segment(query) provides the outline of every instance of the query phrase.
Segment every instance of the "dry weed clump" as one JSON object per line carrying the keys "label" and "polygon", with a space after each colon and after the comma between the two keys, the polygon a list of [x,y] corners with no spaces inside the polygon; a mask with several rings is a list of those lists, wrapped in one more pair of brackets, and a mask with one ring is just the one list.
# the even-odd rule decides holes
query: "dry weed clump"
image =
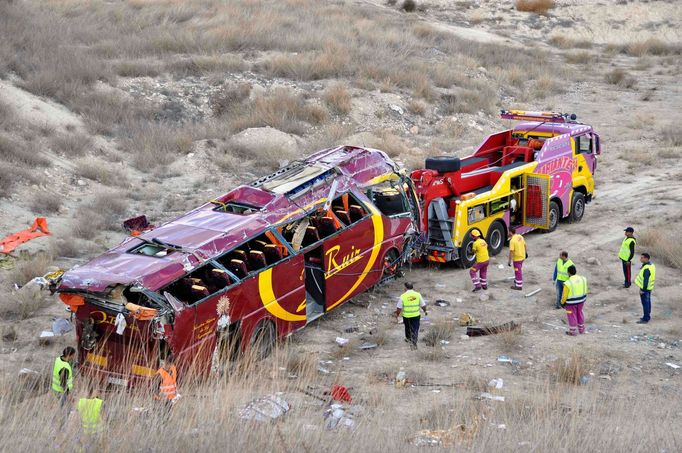
{"label": "dry weed clump", "polygon": [[301,135],[307,130],[308,125],[318,125],[323,123],[327,120],[328,112],[325,108],[319,105],[306,102],[303,97],[285,89],[276,89],[272,94],[256,97],[253,101],[242,105],[236,110],[227,115],[230,131],[237,132],[248,128],[269,126],[285,132]]}
{"label": "dry weed clump", "polygon": [[455,330],[455,325],[454,321],[448,320],[434,322],[429,330],[423,337],[423,341],[427,346],[436,347],[440,347],[441,343],[442,342],[450,340]]}
{"label": "dry weed clump", "polygon": [[77,161],[76,168],[76,175],[96,181],[104,185],[111,186],[127,187],[129,184],[128,176],[123,169],[111,163],[92,157],[86,157]]}
{"label": "dry weed clump", "polygon": [[29,204],[31,209],[34,213],[42,215],[47,214],[53,214],[59,212],[62,205],[62,196],[57,192],[46,190],[38,190],[33,193]]}
{"label": "dry weed clump", "polygon": [[501,350],[504,352],[510,353],[518,350],[523,340],[523,331],[520,327],[516,329],[511,329],[507,331],[495,335],[495,339]]}
{"label": "dry weed clump", "polygon": [[648,55],[659,56],[678,55],[682,55],[682,45],[678,44],[667,43],[657,38],[650,38],[643,41],[632,42],[624,45],[617,46],[617,48],[621,53],[625,53],[632,56],[641,57]]}
{"label": "dry weed clump", "polygon": [[117,231],[121,229],[122,222],[129,207],[126,199],[121,193],[113,191],[102,191],[96,193],[87,204],[83,204],[78,207],[72,220],[70,230],[75,237],[88,240],[94,239],[99,233],[106,230],[113,231]]}
{"label": "dry weed clump", "polygon": [[626,71],[620,68],[617,68],[605,74],[604,78],[605,82],[614,85],[624,88],[633,88],[637,84],[637,80],[626,72]]}
{"label": "dry weed clump", "polygon": [[676,269],[682,269],[682,243],[679,239],[682,232],[682,228],[676,226],[671,229],[653,228],[645,229],[640,232],[638,236],[638,243],[641,251],[649,253],[653,262],[658,262],[667,265]]}
{"label": "dry weed clump", "polygon": [[550,44],[551,44],[562,49],[588,49],[592,48],[593,44],[590,40],[577,40],[564,35],[553,35],[549,40]]}
{"label": "dry weed clump", "polygon": [[175,161],[180,156],[185,155],[191,151],[195,139],[199,138],[200,131],[190,124],[186,125],[179,125],[172,123],[143,122],[136,125],[129,125],[129,136],[124,142],[125,149],[132,154],[132,164],[141,171],[148,171],[157,167],[167,165]]}
{"label": "dry weed clump", "polygon": [[555,0],[515,0],[514,3],[515,8],[519,11],[526,12],[531,12],[541,14],[545,14],[551,9],[555,7]]}
{"label": "dry weed clump", "polygon": [[265,62],[264,67],[265,72],[272,76],[305,81],[336,78],[340,78],[349,75],[351,59],[351,56],[348,48],[335,45],[328,45],[322,51],[299,54],[294,55],[290,54],[279,55]]}
{"label": "dry weed clump", "polygon": [[225,85],[209,99],[213,114],[218,117],[222,115],[226,114],[235,109],[245,100],[249,97],[252,87],[248,82],[235,85]]}
{"label": "dry weed clump", "polygon": [[23,257],[15,261],[14,266],[8,273],[7,278],[10,283],[15,283],[21,287],[35,277],[42,276],[47,273],[53,262],[53,256],[49,253],[42,252],[31,256]]}
{"label": "dry weed clump", "polygon": [[69,157],[82,156],[92,147],[93,143],[91,136],[81,133],[69,134],[68,132],[63,134],[58,134],[53,137],[51,142],[54,149],[55,150]]}
{"label": "dry weed clump", "polygon": [[329,87],[324,91],[323,98],[330,110],[341,115],[346,115],[352,110],[352,103],[351,96],[346,85],[342,83],[335,83]]}
{"label": "dry weed clump", "polygon": [[555,362],[552,370],[555,381],[560,383],[564,383],[577,385],[581,383],[581,378],[589,374],[589,370],[591,366],[591,360],[585,352],[578,349],[573,349],[567,357],[560,358]]}
{"label": "dry weed clump", "polygon": [[666,144],[673,147],[682,147],[682,129],[677,125],[673,124],[669,124],[661,128],[661,137]]}
{"label": "dry weed clump", "polygon": [[579,51],[577,52],[566,53],[564,56],[564,59],[567,63],[572,64],[588,64],[594,62],[594,57],[590,52],[586,51]]}

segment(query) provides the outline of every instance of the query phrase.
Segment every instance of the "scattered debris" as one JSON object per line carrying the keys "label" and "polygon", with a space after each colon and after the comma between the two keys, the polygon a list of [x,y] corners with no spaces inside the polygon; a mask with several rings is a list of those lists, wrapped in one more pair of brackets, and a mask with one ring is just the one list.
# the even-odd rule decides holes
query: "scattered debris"
{"label": "scattered debris", "polygon": [[476,321],[472,315],[468,313],[463,313],[458,318],[460,327],[461,326],[472,326]]}
{"label": "scattered debris", "polygon": [[40,338],[51,338],[55,336],[54,332],[50,331],[42,331],[39,337]]}
{"label": "scattered debris", "polygon": [[479,399],[486,399],[490,400],[503,402],[505,401],[505,397],[504,396],[494,395],[487,392],[482,392],[479,397]]}
{"label": "scattered debris", "polygon": [[390,104],[389,107],[390,109],[394,111],[400,115],[403,115],[404,111],[403,110],[400,106],[394,104]]}
{"label": "scattered debris", "polygon": [[479,295],[479,300],[483,302],[489,301],[490,299],[490,298],[489,294],[484,294],[486,293]]}
{"label": "scattered debris", "polygon": [[495,378],[497,379],[492,379],[492,380],[488,382],[488,386],[492,388],[499,389],[503,388],[504,383],[502,378]]}
{"label": "scattered debris", "polygon": [[289,411],[290,407],[288,403],[277,395],[272,395],[254,400],[247,404],[240,412],[240,418],[247,420],[253,420],[261,422],[274,420],[280,417]]}
{"label": "scattered debris", "polygon": [[520,365],[520,361],[513,359],[505,355],[502,355],[498,357],[497,361],[503,363],[509,363],[515,366],[516,366]]}
{"label": "scattered debris", "polygon": [[456,438],[456,434],[454,430],[421,430],[411,437],[410,442],[417,447],[430,446],[449,446],[453,444]]}
{"label": "scattered debris", "polygon": [[340,347],[347,345],[349,342],[349,340],[341,337],[336,337],[335,341]]}
{"label": "scattered debris", "polygon": [[56,335],[63,335],[73,330],[73,324],[68,320],[64,318],[54,318],[52,326],[52,332]]}
{"label": "scattered debris", "polygon": [[589,381],[589,377],[585,375],[584,375],[580,377],[579,382],[580,385],[586,385]]}
{"label": "scattered debris", "polygon": [[[348,326],[350,327],[346,327],[344,330],[345,333],[350,333],[357,332],[359,331],[359,327],[355,326]],[[371,335],[371,332],[370,333]]]}
{"label": "scattered debris", "polygon": [[16,331],[13,326],[8,326],[4,328],[3,327],[2,336],[3,341],[9,342],[13,342],[17,340],[18,336]]}
{"label": "scattered debris", "polygon": [[471,327],[467,327],[466,335],[471,336],[480,336],[503,333],[518,329],[521,325],[514,322],[515,321],[511,321],[497,326]]}
{"label": "scattered debris", "polygon": [[674,369],[678,369],[682,366],[673,363],[667,362],[666,365]]}
{"label": "scattered debris", "polygon": [[447,286],[444,284],[436,283],[435,286],[437,288],[444,288]]}
{"label": "scattered debris", "polygon": [[15,250],[18,246],[35,238],[52,234],[48,229],[47,220],[43,217],[37,217],[30,228],[21,231],[7,236],[0,241],[0,252],[3,253],[8,254]]}
{"label": "scattered debris", "polygon": [[543,289],[541,288],[537,288],[537,289],[529,293],[525,294],[525,297],[530,297],[538,293]]}
{"label": "scattered debris", "polygon": [[499,264],[498,267],[498,269],[503,269],[506,267],[502,264]]}
{"label": "scattered debris", "polygon": [[332,404],[330,408],[326,410],[324,414],[325,422],[325,429],[334,429],[340,426],[351,429],[355,427],[355,422],[353,419],[353,415],[348,411],[344,410],[342,405],[338,404]]}
{"label": "scattered debris", "polygon": [[395,383],[395,387],[397,388],[401,388],[405,387],[407,380],[407,376],[405,371],[403,367],[401,367],[396,375]]}
{"label": "scattered debris", "polygon": [[435,301],[434,305],[441,307],[444,307],[452,305],[447,301],[445,300],[439,299]]}
{"label": "scattered debris", "polygon": [[359,349],[364,350],[368,350],[375,349],[379,346],[375,343],[371,343],[367,342],[360,345]]}
{"label": "scattered debris", "polygon": [[321,366],[318,367],[318,372],[325,375],[330,374],[330,370]]}
{"label": "scattered debris", "polygon": [[456,302],[458,303],[462,303],[463,301],[463,299],[461,298],[456,298]]}
{"label": "scattered debris", "polygon": [[330,390],[330,394],[333,400],[344,402],[348,402],[348,403],[352,402],[352,398],[349,392],[347,387],[339,385],[333,385]]}
{"label": "scattered debris", "polygon": [[601,262],[595,257],[588,257],[586,261],[587,264],[601,266]]}

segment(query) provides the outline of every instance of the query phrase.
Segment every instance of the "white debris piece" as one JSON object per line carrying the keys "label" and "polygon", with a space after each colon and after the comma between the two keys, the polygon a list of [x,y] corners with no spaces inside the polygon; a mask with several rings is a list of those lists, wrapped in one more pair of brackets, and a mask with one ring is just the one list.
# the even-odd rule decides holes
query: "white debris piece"
{"label": "white debris piece", "polygon": [[673,363],[668,362],[667,364],[666,362],[666,365],[674,369],[678,369],[682,366],[678,365],[677,365]]}
{"label": "white debris piece", "polygon": [[68,320],[64,318],[57,318],[53,320],[52,328],[52,332],[56,335],[63,335],[73,330],[73,324]]}
{"label": "white debris piece", "polygon": [[492,388],[499,389],[503,388],[504,383],[502,378],[497,378],[490,381],[489,380],[488,386]]}
{"label": "white debris piece", "polygon": [[347,344],[348,344],[349,340],[341,337],[336,337],[335,341],[339,346],[343,346]]}
{"label": "white debris piece", "polygon": [[496,401],[504,402],[505,400],[504,396],[493,395],[487,392],[483,392],[480,396],[481,399],[486,399]]}
{"label": "white debris piece", "polygon": [[289,411],[290,407],[288,403],[277,395],[270,395],[268,396],[254,400],[247,404],[240,412],[240,418],[247,420],[253,420],[261,422],[277,419]]}
{"label": "white debris piece", "polygon": [[39,337],[40,338],[50,338],[55,336],[54,332],[50,331],[42,331]]}

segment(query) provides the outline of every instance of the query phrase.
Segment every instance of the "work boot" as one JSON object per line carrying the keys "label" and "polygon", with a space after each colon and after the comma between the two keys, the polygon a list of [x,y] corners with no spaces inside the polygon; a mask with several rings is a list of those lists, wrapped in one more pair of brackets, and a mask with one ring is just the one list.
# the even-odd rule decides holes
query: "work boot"
{"label": "work boot", "polygon": [[481,290],[481,287],[475,287],[472,292],[477,292]]}
{"label": "work boot", "polygon": [[482,286],[483,291],[484,290],[487,290],[489,288],[486,286]]}
{"label": "work boot", "polygon": [[513,284],[510,288],[514,290],[518,290],[521,291],[522,289],[522,287],[518,287],[514,285]]}
{"label": "work boot", "polygon": [[636,320],[636,324],[648,324],[649,321],[648,321],[641,319],[637,321]]}
{"label": "work boot", "polygon": [[565,334],[569,336],[577,336],[577,334],[569,332],[570,331],[566,331]]}

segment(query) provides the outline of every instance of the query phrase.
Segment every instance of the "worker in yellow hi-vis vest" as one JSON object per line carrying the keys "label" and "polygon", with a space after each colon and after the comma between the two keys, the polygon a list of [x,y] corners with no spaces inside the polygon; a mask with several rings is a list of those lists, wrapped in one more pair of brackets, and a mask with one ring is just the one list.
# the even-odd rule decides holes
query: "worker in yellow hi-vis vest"
{"label": "worker in yellow hi-vis vest", "polygon": [[410,343],[412,349],[417,349],[418,336],[420,325],[420,308],[427,317],[426,304],[420,293],[414,291],[412,283],[405,281],[404,286],[406,290],[400,297],[396,309],[396,316],[402,315],[405,332],[405,341]]}
{"label": "worker in yellow hi-vis vest", "polygon": [[569,277],[563,285],[562,303],[565,307],[569,328],[566,334],[572,336],[585,333],[585,328],[583,310],[584,305],[588,293],[587,280],[584,276],[577,275],[577,271],[575,265],[570,265],[567,270]]}
{"label": "worker in yellow hi-vis vest", "polygon": [[640,289],[640,299],[643,309],[643,317],[636,323],[641,324],[646,324],[650,321],[651,305],[651,293],[654,288],[656,276],[656,266],[651,262],[649,253],[642,253],[640,259],[642,265],[637,277],[636,278],[635,283]]}
{"label": "worker in yellow hi-vis vest", "polygon": [[618,256],[621,261],[624,277],[624,288],[629,288],[631,285],[631,262],[635,255],[636,240],[634,236],[634,228],[628,226],[624,231],[625,238],[622,241]]}

